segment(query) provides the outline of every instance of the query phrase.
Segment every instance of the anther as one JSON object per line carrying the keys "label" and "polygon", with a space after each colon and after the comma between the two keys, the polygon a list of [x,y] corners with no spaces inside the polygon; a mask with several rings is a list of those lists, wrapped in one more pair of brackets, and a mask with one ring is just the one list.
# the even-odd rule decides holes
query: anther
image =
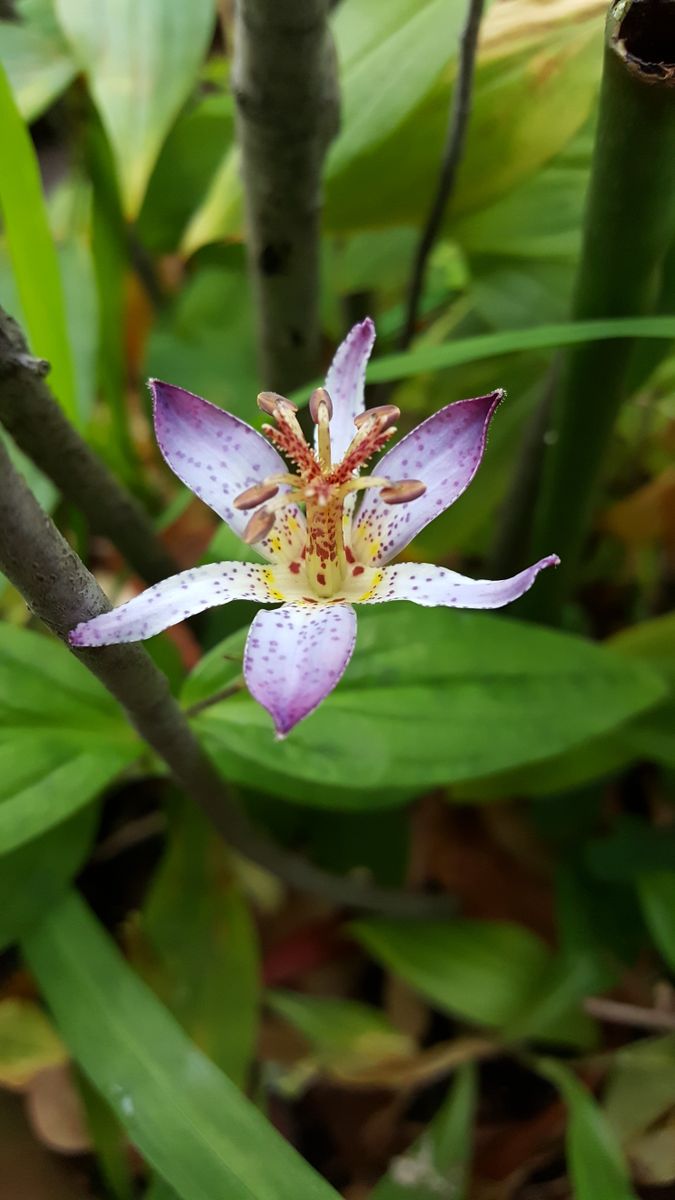
{"label": "anther", "polygon": [[269,391],[263,391],[257,395],[257,403],[260,410],[275,418],[279,410],[285,410],[292,413],[297,412],[297,406],[291,401],[277,393]]}
{"label": "anther", "polygon": [[279,490],[278,485],[271,483],[261,483],[246,490],[236,497],[233,501],[234,507],[239,510],[246,510],[253,508],[275,496]]}
{"label": "anther", "polygon": [[311,395],[309,401],[309,409],[312,420],[316,425],[320,425],[322,409],[325,411],[325,419],[330,421],[333,415],[333,407],[331,397],[325,388],[319,387],[314,390]]}
{"label": "anther", "polygon": [[354,423],[359,430],[364,424],[376,423],[382,431],[391,427],[400,418],[400,410],[396,405],[386,404],[368,410],[354,418]]}
{"label": "anther", "polygon": [[416,499],[423,495],[427,491],[427,486],[420,480],[409,479],[399,481],[382,488],[379,494],[381,499],[386,503],[391,504],[396,504],[407,503]]}
{"label": "anther", "polygon": [[276,517],[275,513],[264,508],[253,514],[241,536],[243,541],[248,545],[252,545],[264,539],[274,526]]}

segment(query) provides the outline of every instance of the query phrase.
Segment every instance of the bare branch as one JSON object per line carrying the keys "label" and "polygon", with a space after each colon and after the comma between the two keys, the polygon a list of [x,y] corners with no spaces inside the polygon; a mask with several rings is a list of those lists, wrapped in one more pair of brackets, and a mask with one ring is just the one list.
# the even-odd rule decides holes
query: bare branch
{"label": "bare branch", "polygon": [[405,349],[410,345],[417,324],[428,258],[438,235],[444,215],[453,192],[463,152],[470,111],[478,36],[484,7],[484,0],[469,0],[466,22],[461,37],[457,78],[453,90],[449,122],[437,188],[415,255],[409,288],[405,325],[400,340],[400,348]]}
{"label": "bare branch", "polygon": [[264,386],[288,392],[318,374],[319,332],[319,245],[322,165],[327,148],[338,127],[339,101],[335,57],[328,24],[329,0],[237,0],[233,73],[246,205],[248,252],[256,306],[261,372]]}
{"label": "bare branch", "polygon": [[[134,728],[167,765],[175,781],[199,806],[231,847],[296,888],[323,896],[334,904],[402,916],[442,915],[452,910],[449,898],[409,894],[361,883],[325,872],[295,854],[280,848],[254,830],[243,812],[234,803],[228,789],[200,745],[187,718],[171,694],[167,680],[141,646],[124,644],[76,651],[76,655],[121,704]],[[111,609],[96,581],[37,502],[13,464],[4,445],[0,444],[0,567],[24,597],[31,610],[64,642],[73,626]]]}
{"label": "bare branch", "polygon": [[114,477],[70,424],[44,381],[49,364],[30,356],[25,339],[16,322],[0,308],[0,420],[20,448],[54,483],[64,496],[83,513],[93,531],[109,537],[134,569],[147,583],[155,583],[180,569],[154,532],[151,521],[138,503]]}

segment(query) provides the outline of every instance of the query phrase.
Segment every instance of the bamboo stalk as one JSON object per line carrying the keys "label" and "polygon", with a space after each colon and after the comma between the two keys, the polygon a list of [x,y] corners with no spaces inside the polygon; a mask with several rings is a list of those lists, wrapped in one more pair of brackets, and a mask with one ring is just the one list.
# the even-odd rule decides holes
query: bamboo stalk
{"label": "bamboo stalk", "polygon": [[[578,320],[646,314],[653,311],[663,261],[675,234],[675,0],[617,0],[608,15],[597,133],[585,216],[583,242],[573,301],[573,317]],[[543,475],[533,537],[535,554],[555,551],[562,559],[561,568],[544,579],[524,608],[529,616],[552,623],[560,620],[562,606],[577,577],[578,565],[600,483],[606,451],[624,395],[632,343],[610,340],[577,347],[567,353],[543,446]]]}

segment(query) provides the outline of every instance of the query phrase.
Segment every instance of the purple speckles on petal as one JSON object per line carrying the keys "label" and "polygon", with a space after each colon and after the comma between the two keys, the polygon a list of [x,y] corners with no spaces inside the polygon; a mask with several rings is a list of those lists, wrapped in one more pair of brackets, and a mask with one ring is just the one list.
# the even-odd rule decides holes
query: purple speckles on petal
{"label": "purple speckles on petal", "polygon": [[283,737],[300,721],[315,709],[338,683],[351,657],[356,637],[356,614],[348,605],[322,605],[286,604],[279,610],[258,612],[251,627],[244,654],[244,676],[251,694],[272,716],[278,736]]}
{"label": "purple speckles on petal", "polygon": [[[197,495],[228,523],[237,535],[242,535],[252,512],[240,512],[232,507],[232,500],[247,488],[268,476],[285,472],[287,468],[282,458],[260,433],[242,421],[207,401],[181,388],[151,379],[150,388],[153,396],[156,437],[163,456],[176,475]],[[297,519],[304,520],[302,514],[296,511]]]}
{"label": "purple speckles on petal", "polygon": [[390,561],[433,519],[453,503],[469,484],[481,461],[490,420],[504,393],[496,390],[488,395],[448,405],[421,424],[384,455],[374,469],[378,475],[394,480],[406,477],[406,464],[413,460],[413,474],[426,484],[427,490],[424,495],[408,504],[393,506],[384,503],[374,488],[367,492],[356,518],[352,545],[362,562],[378,565]]}
{"label": "purple speckles on petal", "polygon": [[69,635],[70,644],[78,647],[140,641],[153,636],[183,619],[212,607],[240,599],[268,602],[273,599],[267,579],[270,569],[260,565],[240,563],[227,564],[216,563],[182,572],[148,589],[130,601],[107,613],[79,625]]}
{"label": "purple speckles on petal", "polygon": [[472,609],[493,609],[505,606],[519,598],[532,586],[538,573],[547,567],[559,565],[558,557],[551,554],[509,579],[495,581],[470,579],[448,569],[430,564],[407,563],[386,567],[382,572],[382,578],[363,603],[373,604],[397,600],[409,600],[421,606],[433,607],[442,606]]}

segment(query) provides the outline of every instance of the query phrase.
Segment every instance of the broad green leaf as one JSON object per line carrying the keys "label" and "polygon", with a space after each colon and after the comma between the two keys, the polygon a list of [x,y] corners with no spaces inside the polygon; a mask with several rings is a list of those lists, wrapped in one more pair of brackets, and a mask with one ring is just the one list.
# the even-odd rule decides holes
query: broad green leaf
{"label": "broad green leaf", "polygon": [[[83,809],[75,816],[2,858],[0,865],[0,949],[4,949],[24,936],[34,923],[58,901],[86,859],[98,822],[97,806],[93,803]],[[25,753],[33,753],[33,748],[28,746]]]}
{"label": "broad green leaf", "polygon": [[[160,154],[150,180],[138,222],[138,230],[144,246],[153,251],[171,252],[176,250],[191,216],[203,201],[207,188],[215,186],[212,181],[222,159],[223,151],[234,139],[234,100],[230,94],[206,94],[182,114],[169,134]],[[180,178],[180,187],[175,186],[176,178]]]}
{"label": "broad green leaf", "polygon": [[369,1200],[466,1200],[472,1142],[472,1134],[477,1098],[477,1080],[473,1065],[463,1065],[457,1072],[444,1102],[428,1128],[407,1151],[393,1160],[386,1175],[372,1191]]}
{"label": "broad green leaf", "polygon": [[609,1122],[589,1091],[562,1062],[547,1059],[537,1061],[537,1069],[558,1088],[568,1108],[568,1120],[566,1142],[568,1169],[576,1200],[611,1200],[638,1200],[631,1186],[627,1168]]}
{"label": "broad green leaf", "polygon": [[427,347],[374,359],[368,371],[368,383],[387,382],[407,378],[420,372],[437,371],[504,354],[522,351],[545,350],[612,338],[637,338],[658,339],[675,337],[675,316],[617,318],[539,326],[528,329],[510,330],[447,342],[440,346]]}
{"label": "broad green leaf", "polygon": [[[542,942],[527,929],[506,921],[464,920],[411,922],[377,919],[354,922],[351,927],[353,934],[377,960],[393,971],[440,1010],[474,1023],[503,1028],[513,1024],[536,1001],[552,962],[550,953]],[[548,1026],[543,1020],[537,1023],[536,1036],[559,1036],[558,1025]]]}
{"label": "broad green leaf", "polygon": [[[599,10],[576,23],[552,14],[549,28],[540,28],[525,46],[514,46],[490,29],[493,17],[498,22],[500,5],[494,5],[484,24],[466,146],[454,196],[445,221],[445,229],[454,234],[454,222],[493,204],[515,187],[532,178],[572,140],[590,116],[598,85],[602,58],[602,21]],[[404,224],[420,225],[434,190],[447,127],[449,101],[455,78],[457,40],[448,45],[444,35],[442,44],[448,50],[447,67],[406,112],[397,111],[389,127],[382,125],[378,140],[367,146],[367,152],[328,160],[325,214],[326,228],[335,232]]]}
{"label": "broad green leaf", "polygon": [[338,8],[334,24],[334,34],[340,60],[342,101],[341,131],[330,152],[327,170],[329,176],[388,135],[430,90],[450,58],[455,56],[457,39],[465,15],[460,0],[411,0],[388,4],[384,11],[378,0],[347,0]]}
{"label": "broad green leaf", "polygon": [[352,1073],[393,1058],[400,1058],[410,1055],[415,1048],[411,1038],[394,1028],[384,1014],[377,1009],[353,1000],[305,994],[277,989],[268,991],[265,997],[267,1005],[302,1034],[311,1047],[313,1061],[319,1067],[339,1074],[345,1071]]}
{"label": "broad green leaf", "polygon": [[[403,603],[360,612],[357,650],[341,684],[320,708],[281,743],[274,740],[269,716],[243,691],[201,712],[194,722],[225,778],[316,806],[364,808],[393,804],[430,786],[484,777],[485,773],[536,762],[614,728],[661,698],[665,686],[652,670],[575,637],[489,615],[445,610],[422,610]],[[187,705],[208,698],[241,676],[242,630],[205,656],[186,683],[183,697]]]}
{"label": "broad green leaf", "polygon": [[34,1003],[27,1000],[8,998],[0,1001],[0,1086],[21,1089],[41,1069],[63,1063],[67,1058],[67,1053],[63,1044],[40,1008]]}
{"label": "broad green leaf", "polygon": [[237,250],[235,261],[226,263],[225,269],[209,264],[196,271],[172,308],[166,312],[156,324],[148,341],[145,365],[147,374],[187,388],[249,421],[253,419],[255,412],[255,397],[259,388],[251,307],[247,297],[247,288],[243,259]]}
{"label": "broad green leaf", "polygon": [[675,870],[651,870],[640,873],[637,882],[638,894],[644,918],[656,946],[670,968],[675,969]]}
{"label": "broad green leaf", "polygon": [[73,755],[72,746],[61,751],[52,743],[30,742],[23,738],[0,742],[0,771],[3,777],[3,792],[7,791],[5,781],[7,771],[11,772],[21,752],[30,753],[31,773],[36,779],[0,800],[0,856],[10,853],[60,824],[91,803],[137,753],[135,749],[99,747],[96,751]]}
{"label": "broad green leaf", "polygon": [[24,942],[24,951],[62,1035],[77,1062],[109,1102],[137,1149],[183,1200],[336,1200],[336,1192],[308,1166],[223,1073],[192,1044],[171,1016],[127,964],[82,901],[73,892],[55,908]]}
{"label": "broad green leaf", "polygon": [[169,844],[141,915],[141,930],[154,953],[145,974],[155,990],[194,1041],[239,1087],[245,1087],[254,1052],[258,1021],[259,975],[257,936],[249,910],[233,876],[226,847],[191,802],[181,806],[171,820]]}
{"label": "broad green leaf", "polygon": [[68,333],[64,292],[56,253],[49,227],[36,155],[28,132],[18,111],[4,71],[0,65],[0,156],[3,166],[0,172],[0,209],[3,215],[6,237],[31,350],[36,355],[45,358],[51,365],[49,384],[70,419],[77,423],[79,418],[73,362]]}
{"label": "broad green leaf", "polygon": [[192,0],[188,6],[180,0],[101,0],[94,6],[75,0],[55,0],[57,17],[75,58],[84,72],[115,155],[125,213],[131,220],[138,215],[150,176],[165,137],[194,84],[209,43],[215,20],[215,8],[212,0]]}
{"label": "broad green leaf", "polygon": [[0,855],[12,852],[67,820],[90,803],[115,776],[138,757],[141,747],[114,701],[92,675],[58,642],[42,635],[0,624]]}
{"label": "broad green leaf", "polygon": [[68,86],[77,73],[77,67],[56,22],[51,0],[15,5],[22,21],[0,21],[0,62],[5,70],[19,110],[26,121],[32,121],[39,117]]}

